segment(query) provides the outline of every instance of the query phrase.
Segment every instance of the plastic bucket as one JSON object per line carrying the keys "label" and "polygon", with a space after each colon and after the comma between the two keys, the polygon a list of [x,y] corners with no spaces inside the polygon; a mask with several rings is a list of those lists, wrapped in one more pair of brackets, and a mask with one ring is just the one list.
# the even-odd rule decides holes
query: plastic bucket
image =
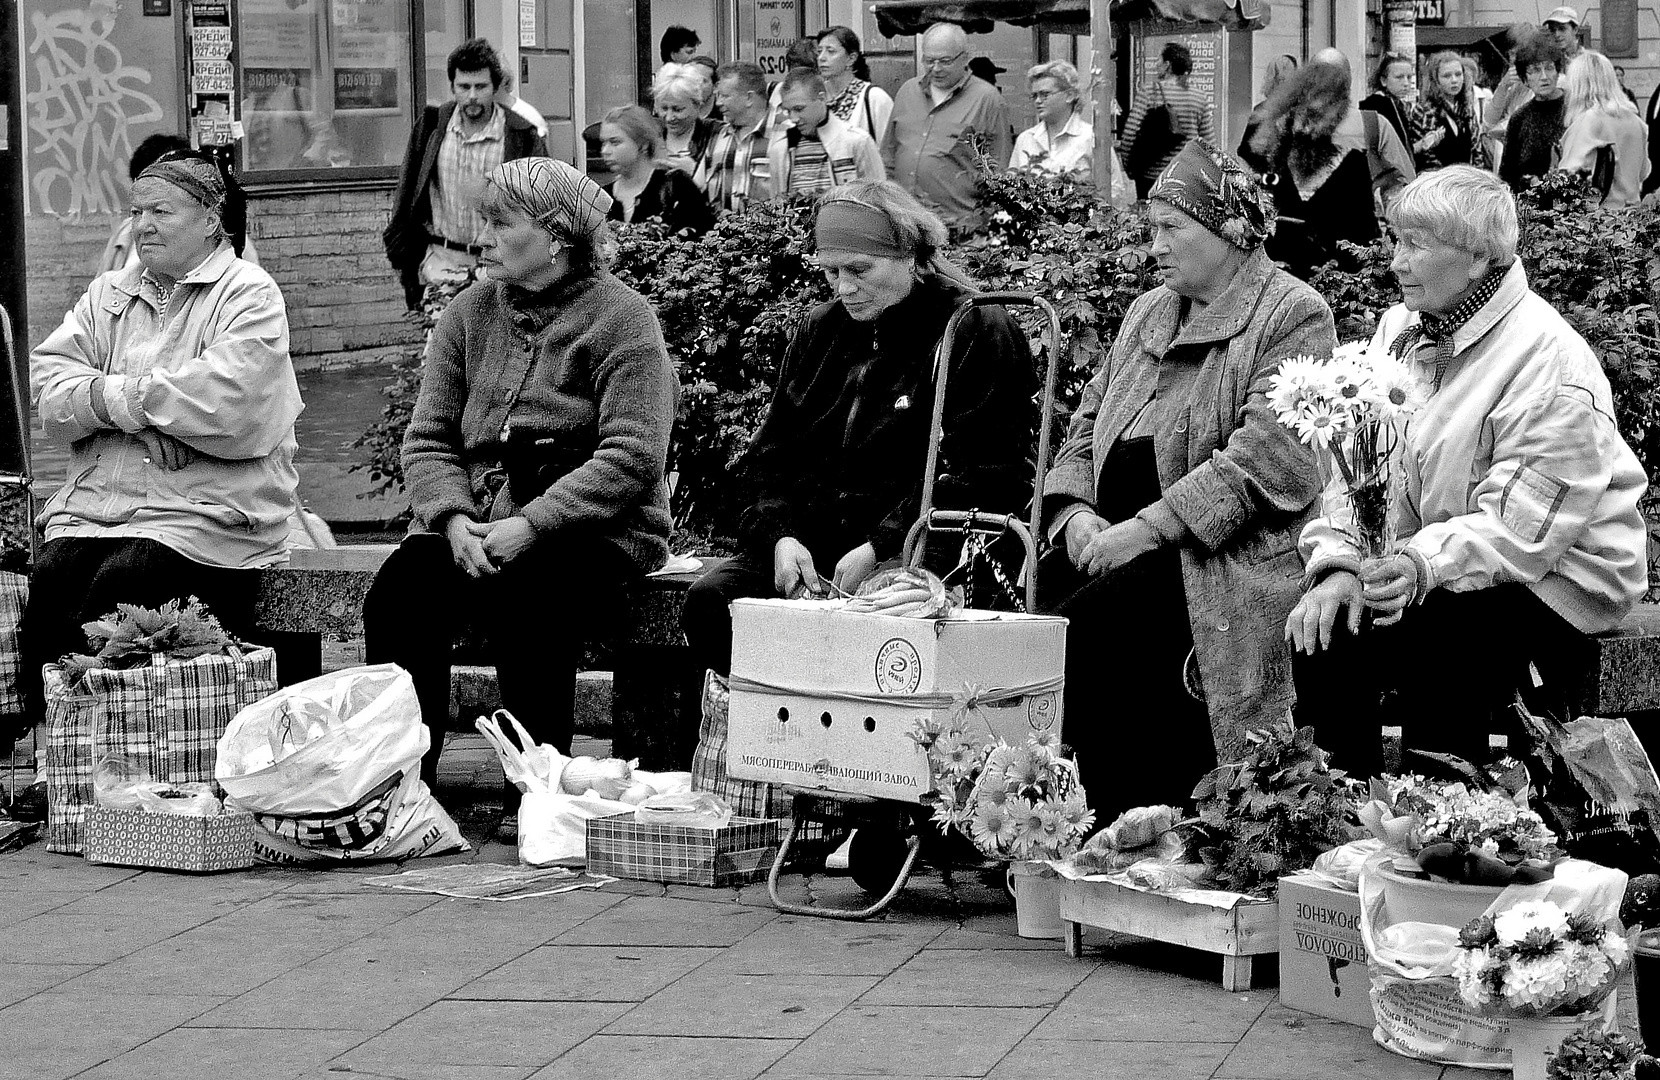
{"label": "plastic bucket", "polygon": [[1634,972],[1636,981],[1637,1011],[1639,1026],[1643,1041],[1648,1047],[1660,1046],[1660,932],[1651,931],[1643,933],[1634,952]]}
{"label": "plastic bucket", "polygon": [[1015,898],[1018,936],[1027,939],[1058,940],[1063,938],[1065,932],[1059,904],[1059,879],[1052,874],[1040,875],[1011,868],[1009,872],[1009,884]]}
{"label": "plastic bucket", "polygon": [[1423,922],[1462,928],[1468,923],[1484,914],[1503,891],[1503,886],[1482,886],[1433,881],[1405,876],[1380,866],[1377,872],[1384,883],[1383,890],[1385,911],[1388,925],[1403,922]]}

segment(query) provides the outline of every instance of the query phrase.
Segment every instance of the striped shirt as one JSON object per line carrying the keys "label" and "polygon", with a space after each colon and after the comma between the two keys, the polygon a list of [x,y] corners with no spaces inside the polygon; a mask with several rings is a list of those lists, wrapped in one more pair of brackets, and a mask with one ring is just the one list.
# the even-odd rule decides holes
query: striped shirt
{"label": "striped shirt", "polygon": [[724,124],[711,141],[694,178],[705,193],[712,209],[741,211],[748,201],[766,201],[771,197],[770,170],[768,159],[767,115],[763,115],[747,134],[739,134],[730,123]]}
{"label": "striped shirt", "polygon": [[791,164],[788,179],[788,193],[809,193],[827,191],[836,184],[831,168],[829,156],[823,143],[815,136],[804,136],[789,152]]}
{"label": "striped shirt", "polygon": [[477,244],[483,225],[479,212],[484,180],[503,160],[505,144],[505,110],[492,106],[491,119],[480,132],[470,136],[463,133],[460,107],[453,111],[439,150],[433,194],[431,231],[434,236],[469,245]]}
{"label": "striped shirt", "polygon": [[[1214,141],[1212,98],[1200,89],[1182,84],[1172,77],[1155,86],[1145,88],[1136,95],[1124,127],[1120,143],[1128,160],[1144,119],[1150,109],[1168,104],[1179,132],[1188,138],[1196,137]],[[1184,140],[1148,169],[1143,178],[1158,176],[1180,150]]]}

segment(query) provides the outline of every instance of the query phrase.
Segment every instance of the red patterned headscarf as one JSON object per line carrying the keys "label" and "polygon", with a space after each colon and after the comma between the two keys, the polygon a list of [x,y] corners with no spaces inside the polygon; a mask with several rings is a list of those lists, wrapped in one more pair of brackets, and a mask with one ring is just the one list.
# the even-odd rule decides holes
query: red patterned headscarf
{"label": "red patterned headscarf", "polygon": [[1255,251],[1274,230],[1276,215],[1272,199],[1236,159],[1205,140],[1191,138],[1154,184],[1148,200],[1163,201],[1195,219],[1208,230],[1244,252]]}

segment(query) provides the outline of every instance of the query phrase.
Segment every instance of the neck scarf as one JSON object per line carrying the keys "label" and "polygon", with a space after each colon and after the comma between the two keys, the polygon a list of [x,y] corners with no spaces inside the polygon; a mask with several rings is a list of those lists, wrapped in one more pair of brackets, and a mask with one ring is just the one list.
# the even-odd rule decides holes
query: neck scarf
{"label": "neck scarf", "polygon": [[1403,330],[1390,345],[1391,354],[1402,360],[1422,341],[1428,341],[1435,349],[1435,368],[1432,392],[1438,392],[1454,354],[1454,334],[1467,323],[1492,299],[1508,270],[1508,266],[1491,268],[1465,299],[1443,317],[1426,313],[1420,314],[1420,322]]}

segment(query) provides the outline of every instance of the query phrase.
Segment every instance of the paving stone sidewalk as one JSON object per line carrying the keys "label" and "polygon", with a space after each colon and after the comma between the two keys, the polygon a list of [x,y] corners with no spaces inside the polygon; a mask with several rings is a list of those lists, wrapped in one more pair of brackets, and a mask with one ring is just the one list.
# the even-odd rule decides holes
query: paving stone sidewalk
{"label": "paving stone sidewalk", "polygon": [[[1485,1074],[1407,1061],[1377,1048],[1367,1031],[1284,1009],[1274,988],[1225,994],[1216,957],[1092,931],[1084,960],[1067,959],[1058,943],[1019,939],[1011,904],[991,872],[922,870],[881,920],[857,924],[779,914],[763,886],[719,890],[621,881],[602,890],[499,904],[365,888],[360,879],[385,867],[324,872],[274,868],[200,877],[92,866],[33,846],[0,857],[0,1080],[381,1080],[748,1080],[820,1080],[851,1076],[1173,1080],[1468,1080]],[[492,840],[501,811],[490,795],[501,781],[480,744],[464,740],[447,753],[438,790],[478,849],[457,859],[514,863],[515,850]],[[863,897],[847,877],[822,875],[785,881],[793,898],[840,905]]]}

